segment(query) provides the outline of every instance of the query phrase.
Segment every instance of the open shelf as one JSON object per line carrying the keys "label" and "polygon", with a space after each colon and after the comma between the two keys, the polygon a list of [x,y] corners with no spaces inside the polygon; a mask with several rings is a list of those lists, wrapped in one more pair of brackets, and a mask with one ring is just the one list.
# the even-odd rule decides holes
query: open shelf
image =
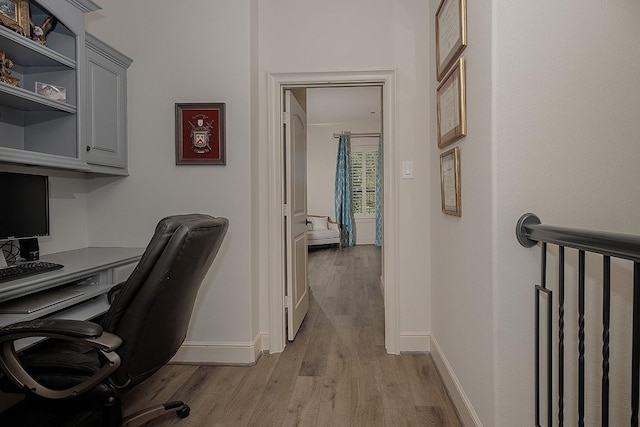
{"label": "open shelf", "polygon": [[0,83],[0,104],[13,109],[21,111],[54,111],[63,112],[71,114],[76,114],[77,108],[72,105],[44,97],[33,92],[19,87],[9,85],[4,83]]}
{"label": "open shelf", "polygon": [[60,54],[52,49],[41,45],[5,27],[0,26],[0,51],[4,51],[7,58],[11,59],[14,63],[34,67],[47,67],[64,66],[70,69],[76,69],[76,60],[72,59]]}

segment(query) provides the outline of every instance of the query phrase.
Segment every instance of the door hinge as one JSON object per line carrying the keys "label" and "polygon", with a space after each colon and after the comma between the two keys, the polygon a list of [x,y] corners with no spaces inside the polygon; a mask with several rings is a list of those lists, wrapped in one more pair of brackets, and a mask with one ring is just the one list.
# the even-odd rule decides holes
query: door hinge
{"label": "door hinge", "polygon": [[285,296],[285,302],[284,300],[285,308],[291,309],[292,300],[290,296]]}
{"label": "door hinge", "polygon": [[285,217],[289,217],[291,213],[290,206],[288,204],[284,204],[283,207],[283,214]]}
{"label": "door hinge", "polygon": [[282,115],[282,120],[283,124],[288,125],[290,121],[290,113],[288,112],[283,112]]}

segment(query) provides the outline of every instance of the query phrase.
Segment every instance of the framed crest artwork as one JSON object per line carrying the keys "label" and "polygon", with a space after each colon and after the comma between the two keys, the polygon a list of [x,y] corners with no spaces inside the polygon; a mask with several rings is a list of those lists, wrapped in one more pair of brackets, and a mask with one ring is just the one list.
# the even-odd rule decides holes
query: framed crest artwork
{"label": "framed crest artwork", "polygon": [[0,0],[0,24],[1,24],[25,36],[30,37],[30,27],[29,4],[28,0]]}
{"label": "framed crest artwork", "polygon": [[225,130],[225,103],[176,103],[175,107],[176,117],[176,165],[195,164],[218,165],[226,165]]}

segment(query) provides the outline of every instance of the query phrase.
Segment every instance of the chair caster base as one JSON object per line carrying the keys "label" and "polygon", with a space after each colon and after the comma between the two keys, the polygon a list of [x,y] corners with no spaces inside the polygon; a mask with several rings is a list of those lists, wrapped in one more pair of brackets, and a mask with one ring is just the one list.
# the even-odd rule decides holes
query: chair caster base
{"label": "chair caster base", "polygon": [[136,427],[144,425],[147,422],[175,410],[177,416],[182,419],[188,417],[190,413],[190,407],[182,401],[173,401],[142,410],[125,418],[122,425],[125,427]]}
{"label": "chair caster base", "polygon": [[185,404],[183,407],[176,411],[177,416],[182,419],[188,417],[190,413],[190,408],[189,406]]}

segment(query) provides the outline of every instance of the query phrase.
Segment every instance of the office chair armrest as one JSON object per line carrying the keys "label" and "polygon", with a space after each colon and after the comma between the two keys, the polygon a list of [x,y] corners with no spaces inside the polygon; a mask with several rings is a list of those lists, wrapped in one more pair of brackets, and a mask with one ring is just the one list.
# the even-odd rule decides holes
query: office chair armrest
{"label": "office chair armrest", "polygon": [[[92,322],[57,319],[44,319],[17,323],[0,329],[0,367],[13,382],[37,395],[50,399],[65,399],[82,394],[98,385],[107,377],[120,366],[120,357],[113,351],[121,345],[122,341],[118,336],[103,331],[100,326]],[[44,337],[84,343],[98,350],[106,362],[100,369],[84,382],[74,387],[61,390],[56,390],[45,387],[32,377],[22,366],[16,353],[14,344],[16,340],[30,337]]]}
{"label": "office chair armrest", "polygon": [[95,323],[87,321],[80,321],[61,319],[36,319],[38,320],[26,321],[13,324],[0,328],[0,340],[4,340],[6,336],[12,339],[17,339],[35,336],[34,333],[42,333],[55,334],[57,333],[80,338],[91,338],[99,336],[103,333],[101,326]]}

